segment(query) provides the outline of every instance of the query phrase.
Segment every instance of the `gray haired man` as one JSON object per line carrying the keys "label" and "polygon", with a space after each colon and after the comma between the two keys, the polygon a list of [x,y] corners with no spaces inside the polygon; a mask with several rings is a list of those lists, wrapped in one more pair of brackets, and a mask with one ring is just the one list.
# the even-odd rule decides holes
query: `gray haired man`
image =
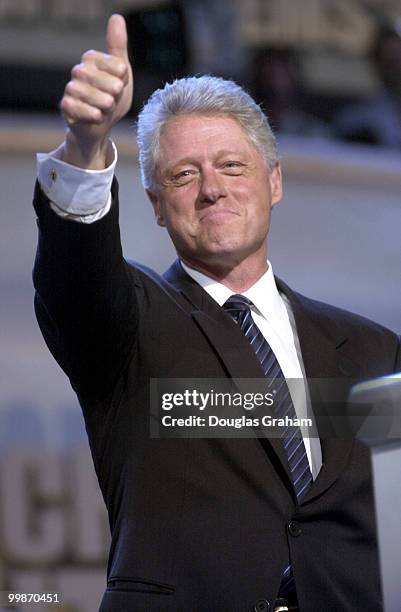
{"label": "gray haired man", "polygon": [[319,426],[307,436],[287,428],[281,438],[260,438],[253,432],[246,438],[154,439],[149,434],[150,379],[274,379],[282,391],[279,407],[287,415],[303,415],[310,400],[306,384],[293,398],[284,379],[329,378],[366,378],[391,373],[400,368],[400,343],[395,333],[360,317],[303,297],[275,278],[267,258],[271,208],[282,199],[281,172],[274,138],[264,114],[248,94],[234,83],[211,77],[181,79],[154,93],[138,118],[138,138],[142,179],[159,225],[166,227],[179,257],[163,276],[123,259],[118,230],[118,197],[110,132],[131,106],[132,82],[124,20],[116,14],[110,18],[107,35],[109,54],[89,50],[74,69],[60,105],[69,126],[64,144],[53,154],[39,156],[39,183],[34,197],[40,235],[34,277],[38,320],[50,350],[69,377],[82,406],[96,471],[109,514],[112,540],[102,612],[165,611],[215,612],[357,610],[380,611],[381,604],[369,458],[366,449],[356,441],[325,438]]}

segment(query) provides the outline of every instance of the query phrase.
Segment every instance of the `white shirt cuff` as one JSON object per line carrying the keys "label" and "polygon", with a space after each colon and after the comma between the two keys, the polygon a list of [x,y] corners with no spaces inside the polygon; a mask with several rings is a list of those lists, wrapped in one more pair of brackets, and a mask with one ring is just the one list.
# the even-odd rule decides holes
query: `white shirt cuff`
{"label": "white shirt cuff", "polygon": [[37,153],[37,171],[38,179],[42,189],[51,202],[51,207],[59,216],[88,223],[99,219],[107,213],[111,205],[111,196],[110,191],[117,159],[117,151],[114,143],[112,143],[114,158],[111,164],[105,170],[87,170],[68,164],[60,159],[61,147],[47,154]]}

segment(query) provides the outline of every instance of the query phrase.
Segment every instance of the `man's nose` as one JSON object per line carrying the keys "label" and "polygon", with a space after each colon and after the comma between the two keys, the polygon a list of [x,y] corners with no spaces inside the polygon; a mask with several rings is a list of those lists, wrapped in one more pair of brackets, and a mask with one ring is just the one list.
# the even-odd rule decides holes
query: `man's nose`
{"label": "man's nose", "polygon": [[216,170],[212,169],[201,171],[201,176],[199,198],[202,203],[215,204],[221,197],[226,197],[227,193],[223,177],[220,176]]}

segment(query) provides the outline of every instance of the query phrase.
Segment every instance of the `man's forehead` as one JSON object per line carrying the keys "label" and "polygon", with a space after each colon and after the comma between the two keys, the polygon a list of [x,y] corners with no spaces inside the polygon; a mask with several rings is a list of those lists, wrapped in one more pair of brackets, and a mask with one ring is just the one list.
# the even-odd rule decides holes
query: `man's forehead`
{"label": "man's forehead", "polygon": [[175,116],[166,123],[160,133],[159,148],[162,153],[162,163],[168,158],[169,165],[174,158],[178,159],[200,155],[205,145],[212,149],[214,155],[221,155],[239,150],[247,150],[252,149],[259,154],[259,152],[240,123],[233,116],[226,114],[197,114],[183,114]]}
{"label": "man's forehead", "polygon": [[160,132],[160,136],[173,133],[176,134],[180,134],[182,130],[200,130],[204,131],[213,130],[217,128],[224,130],[228,128],[241,131],[245,135],[247,135],[240,123],[234,116],[227,113],[200,113],[181,113],[173,116],[166,121]]}

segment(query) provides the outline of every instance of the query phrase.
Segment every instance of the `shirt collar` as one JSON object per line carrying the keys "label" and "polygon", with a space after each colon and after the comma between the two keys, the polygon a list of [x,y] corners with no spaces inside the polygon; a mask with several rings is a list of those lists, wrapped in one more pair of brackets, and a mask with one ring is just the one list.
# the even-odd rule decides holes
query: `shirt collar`
{"label": "shirt collar", "polygon": [[[251,300],[255,307],[263,317],[270,321],[274,320],[274,318],[281,317],[286,310],[282,299],[278,291],[275,281],[271,263],[268,261],[268,269],[258,281],[246,291],[242,293]],[[233,293],[229,288],[204,274],[190,267],[181,261],[181,264],[186,273],[192,278],[221,306],[226,302]]]}

